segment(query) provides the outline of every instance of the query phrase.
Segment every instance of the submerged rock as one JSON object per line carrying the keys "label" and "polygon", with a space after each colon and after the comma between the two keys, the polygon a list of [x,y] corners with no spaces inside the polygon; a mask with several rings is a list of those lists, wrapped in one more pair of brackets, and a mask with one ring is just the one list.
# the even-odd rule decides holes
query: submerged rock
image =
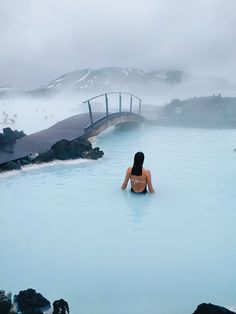
{"label": "submerged rock", "polygon": [[233,312],[223,307],[209,303],[203,303],[199,305],[198,306],[196,310],[195,310],[193,314],[235,314],[235,312]]}
{"label": "submerged rock", "polygon": [[11,297],[11,293],[7,294],[6,295],[4,290],[0,290],[0,313],[3,314],[9,314],[12,307]]}
{"label": "submerged rock", "polygon": [[65,300],[61,299],[59,300],[57,300],[53,302],[53,314],[68,314],[69,312],[69,306],[67,302]]}
{"label": "submerged rock", "polygon": [[14,302],[16,303],[18,310],[24,314],[40,314],[42,313],[42,309],[45,309],[50,307],[50,302],[39,293],[38,293],[33,289],[28,289],[26,290],[20,291],[19,294],[14,296]]}

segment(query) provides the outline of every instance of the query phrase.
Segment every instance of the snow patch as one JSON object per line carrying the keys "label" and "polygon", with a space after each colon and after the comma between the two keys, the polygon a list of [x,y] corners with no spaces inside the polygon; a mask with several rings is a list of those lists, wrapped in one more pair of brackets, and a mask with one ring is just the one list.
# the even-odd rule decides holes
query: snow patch
{"label": "snow patch", "polygon": [[60,78],[53,81],[54,82],[58,82],[63,80],[63,78]]}
{"label": "snow patch", "polygon": [[128,71],[125,70],[121,70],[121,72],[125,74],[126,76],[130,76],[129,75]]}
{"label": "snow patch", "polygon": [[78,84],[77,83],[82,81],[90,74],[91,70],[88,70],[86,74],[81,78],[75,81],[74,84]]}

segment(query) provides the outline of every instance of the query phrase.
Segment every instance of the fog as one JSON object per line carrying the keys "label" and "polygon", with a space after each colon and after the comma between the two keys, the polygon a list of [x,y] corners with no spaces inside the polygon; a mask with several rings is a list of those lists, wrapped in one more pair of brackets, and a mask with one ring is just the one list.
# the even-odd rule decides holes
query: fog
{"label": "fog", "polygon": [[[59,0],[0,0],[0,138],[2,142],[0,152],[12,157],[15,141],[5,134],[12,134],[7,127],[30,134],[47,128],[66,118],[88,111],[86,100],[99,94],[108,93],[110,112],[119,110],[119,93],[110,93],[115,91],[122,92],[122,110],[129,111],[131,102],[135,113],[139,110],[139,98],[143,99],[142,114],[148,120],[137,127],[123,124],[109,128],[92,140],[93,147],[97,146],[104,151],[104,157],[95,161],[80,159],[28,165],[36,155],[35,149],[23,150],[22,169],[0,173],[1,215],[0,239],[1,243],[1,259],[0,276],[3,288],[15,294],[31,286],[51,301],[62,298],[68,301],[72,314],[149,313],[177,314],[190,313],[203,301],[222,305],[235,311],[235,265],[236,259],[235,242],[235,193],[236,83],[235,66],[236,44],[236,0]],[[143,196],[120,190],[125,170],[131,165],[136,151],[145,151],[145,167],[151,170],[153,185],[156,193]],[[104,95],[91,101],[92,110],[106,112],[105,99]],[[55,138],[44,133],[37,137],[24,137],[19,146],[24,148],[24,140],[35,138],[38,145]],[[65,138],[69,128],[54,131]],[[5,166],[20,166],[17,161]],[[131,98],[129,93],[135,94],[138,98]]]}
{"label": "fog", "polygon": [[[83,101],[102,92],[119,91],[131,92],[143,99],[143,103],[154,106],[163,106],[174,98],[183,99],[198,96],[209,96],[220,93],[224,96],[236,96],[236,78],[234,69],[236,49],[235,23],[236,19],[236,2],[232,0],[185,1],[181,0],[174,1],[168,0],[113,1],[103,0],[97,1],[93,0],[83,1],[69,0],[33,1],[1,0],[0,5],[0,34],[1,38],[0,61],[0,86],[22,87],[26,90],[36,90],[43,86],[46,92],[42,98],[13,92],[11,98],[0,98],[0,123],[2,127],[8,126],[18,129],[23,129],[28,134],[47,127],[69,116],[87,111]],[[50,89],[50,82],[64,74],[79,69],[101,69],[105,67],[116,67],[140,69],[146,73],[154,71],[183,71],[192,77],[178,84],[142,84],[142,79],[120,82],[118,77],[117,82],[123,87],[117,89],[107,83],[107,79],[101,75],[100,88],[93,88],[82,91],[80,85],[73,89],[65,88],[59,89],[49,97],[44,97]],[[104,101],[98,100],[98,103],[93,103],[93,109],[105,110]],[[109,103],[113,109],[118,107],[118,101],[112,98]],[[208,77],[218,77],[226,80],[217,82]],[[124,103],[124,108],[129,102],[128,98]]]}
{"label": "fog", "polygon": [[111,1],[107,0],[90,0],[86,1],[68,0],[13,1],[3,0],[0,3],[0,35],[1,39],[0,60],[0,85],[20,86],[26,88],[36,88],[64,73],[78,69],[110,66],[137,67],[148,71],[161,69],[177,69],[196,74],[211,75],[235,80],[235,73],[234,69],[236,49],[236,36],[235,32],[236,16],[236,2],[232,0],[142,0],[138,1],[132,0]]}

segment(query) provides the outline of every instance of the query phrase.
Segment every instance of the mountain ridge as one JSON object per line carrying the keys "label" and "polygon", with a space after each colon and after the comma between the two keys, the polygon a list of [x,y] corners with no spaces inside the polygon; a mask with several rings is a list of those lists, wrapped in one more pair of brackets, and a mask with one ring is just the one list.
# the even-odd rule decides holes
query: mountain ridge
{"label": "mountain ridge", "polygon": [[229,81],[224,79],[213,77],[203,76],[190,74],[180,70],[159,70],[148,72],[137,68],[105,67],[104,68],[96,69],[87,68],[66,73],[49,82],[49,83],[33,91],[37,93],[44,93],[49,94],[62,91],[85,92],[101,93],[110,90],[124,90],[130,92],[140,91],[141,90],[151,92],[149,91],[161,88],[171,88],[171,87],[183,84],[191,83],[197,85],[202,82],[204,83],[210,83],[216,86],[223,86],[225,87],[229,85]]}
{"label": "mountain ridge", "polygon": [[133,93],[140,92],[145,92],[150,93],[165,89],[172,89],[172,88],[184,85],[189,85],[194,87],[203,86],[209,84],[216,88],[229,88],[230,84],[228,80],[220,78],[201,75],[190,74],[180,70],[157,70],[148,72],[140,69],[130,67],[126,68],[122,67],[104,67],[102,68],[94,69],[90,68],[80,69],[65,73],[59,76],[38,88],[31,90],[11,88],[0,88],[0,95],[14,94],[14,92],[22,94],[27,94],[33,96],[48,96],[63,93],[86,93],[90,94],[103,93],[110,91],[124,91]]}

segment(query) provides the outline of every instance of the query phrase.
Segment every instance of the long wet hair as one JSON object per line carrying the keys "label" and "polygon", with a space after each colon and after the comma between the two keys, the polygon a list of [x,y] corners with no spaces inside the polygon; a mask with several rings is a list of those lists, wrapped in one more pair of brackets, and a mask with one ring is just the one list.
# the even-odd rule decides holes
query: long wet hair
{"label": "long wet hair", "polygon": [[131,170],[131,175],[141,176],[142,175],[142,171],[144,159],[144,153],[142,152],[137,152],[134,157],[134,161],[133,166]]}

